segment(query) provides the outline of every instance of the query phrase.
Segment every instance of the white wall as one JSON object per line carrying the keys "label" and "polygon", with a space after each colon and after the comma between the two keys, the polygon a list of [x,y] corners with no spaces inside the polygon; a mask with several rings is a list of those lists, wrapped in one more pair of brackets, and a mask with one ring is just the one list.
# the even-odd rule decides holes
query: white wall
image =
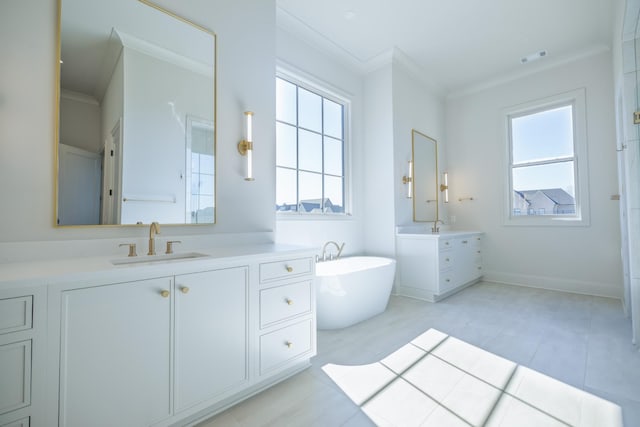
{"label": "white wall", "polygon": [[[276,226],[273,205],[275,197],[274,73],[275,67],[275,0],[189,0],[178,2],[159,0],[156,3],[187,19],[212,30],[217,34],[217,221],[217,225],[192,227],[180,226],[163,228],[163,235],[211,235],[212,243],[230,233],[272,232]],[[57,109],[55,104],[56,72],[56,29],[57,3],[50,0],[3,0],[0,4],[0,39],[7,42],[0,43],[0,55],[3,63],[0,84],[0,139],[3,151],[0,161],[0,198],[4,202],[0,214],[0,258],[13,250],[10,242],[71,240],[143,237],[148,231],[146,227],[54,228],[55,166],[54,136]],[[244,181],[244,158],[238,155],[236,145],[243,136],[243,113],[246,109],[254,111],[255,159],[255,182]]]}
{"label": "white wall", "polygon": [[[448,100],[446,106],[446,125],[451,203],[448,212],[457,218],[456,228],[481,230],[487,233],[484,252],[485,278],[489,280],[617,297],[622,295],[622,286],[618,202],[610,200],[611,195],[617,194],[613,83],[610,52],[605,52],[478,92]],[[503,161],[506,141],[501,111],[507,107],[554,95],[582,87],[586,88],[591,225],[587,227],[519,227],[503,225],[503,189],[508,175]],[[457,202],[458,197],[474,197],[473,201]]]}
{"label": "white wall", "polygon": [[98,153],[101,148],[101,110],[98,102],[94,99],[87,96],[78,94],[62,93],[60,101],[60,141],[61,143],[85,150],[94,153]]}
{"label": "white wall", "polygon": [[[393,179],[395,191],[395,225],[408,225],[413,223],[413,200],[406,197],[407,188],[400,178],[408,173],[408,162],[411,158],[412,146],[411,131],[414,129],[436,140],[438,151],[438,167],[441,172],[446,170],[446,142],[444,126],[444,99],[427,86],[412,70],[401,61],[393,59],[393,128],[395,159]],[[439,209],[441,218],[446,218],[447,214],[445,205],[439,197]]]}
{"label": "white wall", "polygon": [[294,74],[298,77],[320,86],[340,96],[348,98],[351,102],[351,113],[348,129],[348,144],[347,163],[350,170],[350,182],[346,183],[349,190],[346,195],[352,204],[351,216],[344,218],[313,218],[299,219],[283,216],[277,218],[276,240],[283,243],[302,244],[320,248],[326,242],[332,240],[340,243],[345,242],[344,254],[358,254],[364,252],[364,243],[362,222],[364,214],[364,157],[366,141],[363,137],[364,104],[363,99],[363,79],[360,73],[347,67],[332,57],[325,54],[319,49],[304,42],[282,29],[278,29],[276,46],[278,59],[280,68]]}
{"label": "white wall", "polygon": [[397,180],[395,176],[394,163],[393,104],[392,65],[391,63],[366,75],[364,88],[365,98],[364,110],[365,118],[365,126],[364,135],[366,146],[363,156],[365,161],[364,175],[366,184],[364,190],[365,203],[364,230],[365,252],[374,255],[395,257],[395,192],[394,185]]}

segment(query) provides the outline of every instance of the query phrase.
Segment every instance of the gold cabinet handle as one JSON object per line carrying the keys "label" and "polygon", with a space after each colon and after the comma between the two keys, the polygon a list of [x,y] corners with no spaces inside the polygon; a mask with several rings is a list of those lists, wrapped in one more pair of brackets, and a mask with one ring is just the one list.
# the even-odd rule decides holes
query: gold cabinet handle
{"label": "gold cabinet handle", "polygon": [[289,299],[290,298],[285,298],[285,303],[286,301],[287,305],[291,305],[289,306],[293,305],[293,300]]}
{"label": "gold cabinet handle", "polygon": [[183,294],[187,294],[190,290],[190,288],[186,286],[182,286],[180,289],[180,290]]}
{"label": "gold cabinet handle", "polygon": [[289,341],[286,341],[285,344],[289,349],[293,347],[293,343]]}
{"label": "gold cabinet handle", "polygon": [[286,267],[286,271],[290,273],[293,272],[293,267],[292,267],[288,265]]}
{"label": "gold cabinet handle", "polygon": [[160,295],[164,298],[168,298],[170,296],[170,292],[167,290],[162,290],[160,293]]}

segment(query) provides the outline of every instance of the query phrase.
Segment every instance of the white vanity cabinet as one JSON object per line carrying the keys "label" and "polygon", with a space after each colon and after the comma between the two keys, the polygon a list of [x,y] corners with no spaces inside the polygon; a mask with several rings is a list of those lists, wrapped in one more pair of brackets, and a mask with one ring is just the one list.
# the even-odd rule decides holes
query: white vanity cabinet
{"label": "white vanity cabinet", "polygon": [[247,329],[248,267],[237,267],[168,277],[64,291],[62,298],[62,321],[60,375],[60,426],[110,426],[120,425],[145,426],[160,422],[193,406],[211,399],[248,381],[247,362],[248,333]]}
{"label": "white vanity cabinet", "polygon": [[482,245],[483,233],[477,232],[446,232],[439,234],[415,233],[398,233],[396,237],[398,274],[397,272],[396,294],[424,299],[435,302],[455,292],[480,280],[482,276]]}
{"label": "white vanity cabinet", "polygon": [[[195,260],[131,264],[115,263],[103,258],[87,258],[66,264],[56,263],[50,276],[41,273],[52,264],[0,266],[0,427],[101,426],[162,427],[192,425],[308,367],[316,351],[314,272],[313,249],[267,244],[210,250]],[[28,286],[30,272],[36,272],[38,287]]]}

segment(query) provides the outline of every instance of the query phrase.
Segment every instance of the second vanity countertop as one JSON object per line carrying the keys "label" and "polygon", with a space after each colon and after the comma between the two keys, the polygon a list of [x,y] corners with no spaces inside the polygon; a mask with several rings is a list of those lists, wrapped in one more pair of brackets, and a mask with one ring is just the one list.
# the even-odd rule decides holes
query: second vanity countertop
{"label": "second vanity countertop", "polygon": [[186,251],[175,251],[176,256],[182,253],[197,253],[205,256],[193,258],[151,262],[154,257],[162,257],[163,253],[153,256],[139,254],[135,259],[143,262],[114,265],[112,261],[117,260],[124,261],[132,259],[124,255],[81,257],[39,261],[16,262],[0,264],[0,289],[8,287],[74,283],[85,281],[100,282],[116,282],[120,280],[135,280],[141,278],[169,276],[225,267],[229,265],[249,264],[256,256],[265,257],[313,257],[318,248],[303,247],[270,243],[262,244],[229,246],[223,247],[203,248]]}

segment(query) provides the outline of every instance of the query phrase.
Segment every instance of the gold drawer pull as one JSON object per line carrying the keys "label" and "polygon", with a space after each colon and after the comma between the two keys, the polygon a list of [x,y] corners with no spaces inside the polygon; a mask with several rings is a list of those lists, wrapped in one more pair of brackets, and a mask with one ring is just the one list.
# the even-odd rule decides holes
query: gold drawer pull
{"label": "gold drawer pull", "polygon": [[293,273],[293,267],[289,266],[288,264],[286,267],[287,272],[291,273],[292,271]]}
{"label": "gold drawer pull", "polygon": [[190,288],[186,286],[182,286],[180,289],[180,290],[183,294],[187,294],[190,290]]}
{"label": "gold drawer pull", "polygon": [[289,341],[286,341],[285,344],[289,349],[293,347],[293,343]]}
{"label": "gold drawer pull", "polygon": [[285,301],[289,306],[293,305],[293,300],[289,299],[290,298],[285,298]]}
{"label": "gold drawer pull", "polygon": [[160,295],[164,298],[168,298],[170,294],[171,293],[167,290],[162,290],[160,293]]}

